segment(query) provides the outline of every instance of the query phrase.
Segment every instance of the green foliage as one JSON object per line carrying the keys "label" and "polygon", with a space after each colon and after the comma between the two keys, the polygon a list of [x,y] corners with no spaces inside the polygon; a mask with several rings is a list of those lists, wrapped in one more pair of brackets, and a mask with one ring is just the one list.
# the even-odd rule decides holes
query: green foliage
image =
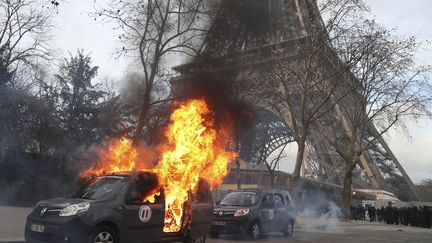
{"label": "green foliage", "polygon": [[98,125],[98,121],[99,105],[105,93],[99,90],[98,85],[93,85],[92,80],[96,77],[99,67],[91,65],[91,59],[89,55],[85,55],[82,51],[78,51],[77,55],[64,60],[60,67],[59,73],[56,76],[60,88],[59,99],[59,109],[58,114],[62,124],[64,133],[77,139],[83,142],[92,142],[91,138],[95,138]]}
{"label": "green foliage", "polygon": [[68,172],[61,164],[61,159],[48,156],[39,156],[36,154],[21,152],[11,152],[0,162],[0,203],[8,203],[33,206],[36,201],[55,196],[66,196],[72,189],[75,183],[72,183],[75,179],[72,173]]}
{"label": "green foliage", "polygon": [[78,53],[63,60],[54,78],[41,72],[33,89],[27,90],[16,88],[9,82],[0,85],[0,150],[0,203],[32,203],[38,200],[55,196],[64,195],[73,186],[79,171],[88,160],[86,150],[90,145],[99,143],[105,136],[117,136],[122,119],[121,102],[114,92],[106,92],[100,84],[95,84],[98,67],[92,65],[92,61],[90,56],[78,50]]}

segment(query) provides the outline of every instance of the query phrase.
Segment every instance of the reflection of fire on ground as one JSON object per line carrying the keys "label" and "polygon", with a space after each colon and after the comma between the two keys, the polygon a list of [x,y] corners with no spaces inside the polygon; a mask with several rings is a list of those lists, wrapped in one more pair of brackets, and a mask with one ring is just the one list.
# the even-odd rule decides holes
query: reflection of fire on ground
{"label": "reflection of fire on ground", "polygon": [[127,171],[136,171],[149,170],[157,176],[152,193],[145,195],[144,201],[153,201],[160,186],[164,187],[165,201],[165,232],[176,232],[181,229],[183,213],[190,211],[184,208],[189,201],[191,192],[198,193],[200,179],[204,179],[211,188],[219,185],[228,172],[228,163],[238,155],[228,150],[234,143],[232,132],[232,123],[227,115],[222,125],[215,125],[214,114],[202,97],[201,99],[192,99],[187,101],[174,103],[174,110],[171,116],[170,121],[165,131],[165,143],[158,147],[158,164],[152,168],[146,161],[150,161],[146,154],[141,153],[140,148],[135,147],[129,139],[125,138],[115,139],[109,143],[108,148],[99,153],[100,160],[92,167],[81,173],[82,178],[94,175],[101,175],[114,172]]}

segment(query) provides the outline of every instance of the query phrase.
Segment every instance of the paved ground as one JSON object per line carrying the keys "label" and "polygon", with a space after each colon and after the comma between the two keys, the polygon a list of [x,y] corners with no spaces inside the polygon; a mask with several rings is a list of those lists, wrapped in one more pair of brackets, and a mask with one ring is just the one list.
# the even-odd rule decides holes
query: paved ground
{"label": "paved ground", "polygon": [[[364,222],[339,222],[335,220],[323,219],[306,219],[300,218],[293,237],[287,239],[280,234],[267,235],[255,243],[265,242],[280,243],[284,242],[301,243],[310,243],[314,242],[323,243],[382,243],[432,243],[432,229],[428,229]],[[30,210],[29,208],[0,207],[0,242],[5,243],[5,242],[24,243],[23,238],[23,232],[25,219]],[[223,236],[216,239],[209,239],[207,243],[236,243],[243,242],[247,243],[249,241],[240,241],[235,237]]]}
{"label": "paved ground", "polygon": [[0,242],[7,241],[15,241],[23,239],[23,234],[25,226],[25,221],[28,214],[30,213],[31,209],[29,208],[10,207],[0,206]]}

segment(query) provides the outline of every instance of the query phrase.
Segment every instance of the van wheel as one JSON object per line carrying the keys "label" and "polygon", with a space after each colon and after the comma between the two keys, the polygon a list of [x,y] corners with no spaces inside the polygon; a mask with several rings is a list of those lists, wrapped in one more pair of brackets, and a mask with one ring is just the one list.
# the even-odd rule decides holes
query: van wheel
{"label": "van wheel", "polygon": [[283,232],[284,234],[284,236],[289,237],[293,235],[293,232],[294,224],[292,220],[289,220],[287,223]]}
{"label": "van wheel", "polygon": [[206,237],[204,236],[200,236],[202,237],[188,237],[185,242],[186,243],[205,243],[206,241]]}
{"label": "van wheel", "polygon": [[110,227],[106,226],[97,226],[97,227],[93,229],[88,240],[88,243],[118,243],[118,239],[116,234],[114,230]]}
{"label": "van wheel", "polygon": [[251,227],[246,228],[246,232],[244,232],[244,236],[253,240],[258,240],[261,235],[261,226],[259,221],[255,221],[249,226]]}

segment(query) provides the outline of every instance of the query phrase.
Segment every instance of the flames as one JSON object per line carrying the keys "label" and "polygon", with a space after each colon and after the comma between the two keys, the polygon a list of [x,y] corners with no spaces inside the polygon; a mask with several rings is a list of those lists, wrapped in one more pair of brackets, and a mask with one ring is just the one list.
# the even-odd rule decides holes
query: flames
{"label": "flames", "polygon": [[[166,142],[158,147],[159,157],[157,165],[151,168],[140,162],[146,155],[138,152],[129,139],[123,138],[110,143],[107,150],[100,153],[100,161],[93,167],[83,172],[80,176],[99,175],[118,171],[149,170],[157,175],[160,185],[164,188],[165,196],[165,217],[164,232],[177,232],[181,229],[185,203],[189,200],[190,192],[196,192],[200,178],[205,179],[212,188],[219,185],[228,172],[228,163],[237,157],[237,153],[227,150],[233,147],[234,141],[232,134],[232,125],[228,116],[223,119],[223,125],[216,124],[215,115],[209,107],[204,98],[174,103],[174,109],[165,133]],[[151,201],[154,197],[153,193],[142,199]]]}
{"label": "flames", "polygon": [[130,171],[135,169],[138,153],[132,145],[132,141],[123,137],[118,140],[114,140],[109,143],[107,151],[99,150],[99,160],[97,165],[93,166],[81,173],[81,177],[99,176],[104,174],[116,172],[126,171]]}
{"label": "flames", "polygon": [[226,151],[226,141],[230,141],[227,130],[231,130],[229,123],[222,127],[220,133],[216,130],[214,118],[214,114],[210,110],[204,99],[198,99],[176,104],[174,105],[179,107],[171,114],[170,122],[166,130],[165,134],[167,141],[160,149],[161,153],[160,161],[155,168],[155,172],[158,176],[161,184],[165,187],[165,206],[166,212],[164,232],[176,232],[180,230],[183,213],[183,204],[188,200],[189,192],[196,190],[199,179],[203,178],[213,187],[219,185],[228,172],[227,168],[228,162],[234,159],[236,155],[235,153]]}
{"label": "flames", "polygon": [[129,171],[134,171],[147,170],[151,168],[152,164],[151,162],[155,159],[155,154],[149,149],[141,147],[134,146],[131,140],[122,136],[120,139],[114,139],[108,142],[106,149],[98,149],[98,157],[99,159],[95,165],[84,171],[80,175],[81,177],[86,178],[94,176],[98,176],[110,173]]}

